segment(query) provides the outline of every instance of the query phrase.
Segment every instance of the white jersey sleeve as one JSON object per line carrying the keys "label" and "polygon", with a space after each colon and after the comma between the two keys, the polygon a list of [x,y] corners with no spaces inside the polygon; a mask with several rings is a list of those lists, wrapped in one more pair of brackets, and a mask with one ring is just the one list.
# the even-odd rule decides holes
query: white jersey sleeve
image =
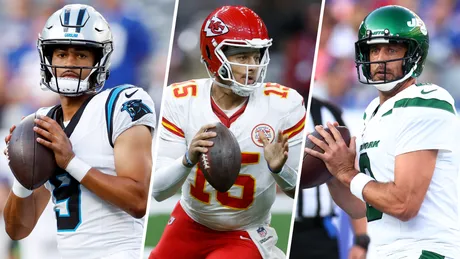
{"label": "white jersey sleeve", "polygon": [[[163,112],[161,121],[160,132],[160,136],[158,146],[158,154],[153,179],[152,195],[156,200],[161,201],[175,194],[181,187],[190,171],[190,168],[186,168],[182,163],[182,157],[186,151],[187,147],[185,136],[183,129],[186,124],[186,119],[184,115],[186,112],[187,99],[179,93],[176,86],[185,86],[181,89],[187,89],[187,83],[193,84],[192,80],[182,83],[174,84],[166,88],[164,92]],[[180,117],[179,113],[183,114]]]}
{"label": "white jersey sleeve", "polygon": [[458,128],[458,122],[455,111],[452,98],[447,92],[443,93],[443,89],[439,89],[437,95],[431,96],[427,95],[425,99],[420,97],[403,99],[395,102],[394,108],[402,108],[401,125],[396,132],[396,137],[395,155],[421,150],[427,150],[432,149],[450,151],[455,149],[455,142],[448,137],[458,133],[454,131]]}
{"label": "white jersey sleeve", "polygon": [[294,89],[290,89],[290,93],[291,107],[286,117],[282,118],[282,120],[285,120],[283,127],[283,134],[288,135],[289,139],[289,145],[290,147],[298,144],[302,144],[303,138],[303,132],[305,124],[306,114],[306,110],[304,106],[304,100]]}
{"label": "white jersey sleeve", "polygon": [[151,98],[143,89],[132,85],[123,85],[113,89],[109,95],[106,106],[106,117],[108,134],[110,139],[110,144],[113,145],[120,134],[121,134],[126,130],[136,125],[144,125],[152,129],[155,129],[156,123],[156,117],[153,100]]}
{"label": "white jersey sleeve", "polygon": [[192,81],[188,81],[186,82],[172,85],[166,88],[164,92],[163,112],[162,117],[160,135],[160,139],[166,141],[181,143],[185,145],[186,141],[183,129],[186,124],[186,116],[183,116],[188,112],[183,108],[184,104],[184,100],[186,102],[183,97],[181,98],[175,97],[177,86],[181,86]]}

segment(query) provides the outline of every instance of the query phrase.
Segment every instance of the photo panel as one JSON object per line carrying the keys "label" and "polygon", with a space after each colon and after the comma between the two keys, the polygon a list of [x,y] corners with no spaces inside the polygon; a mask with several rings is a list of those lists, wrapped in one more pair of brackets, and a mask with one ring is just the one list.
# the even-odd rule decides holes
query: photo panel
{"label": "photo panel", "polygon": [[[241,250],[237,256],[247,253],[248,258],[268,257],[284,258],[288,248],[294,200],[287,195],[294,196],[298,168],[303,149],[306,102],[308,98],[321,5],[321,1],[218,1],[180,1],[178,8],[168,77],[168,85],[165,90],[162,108],[155,167],[144,255],[154,258],[180,257],[185,254],[190,258],[204,258],[232,253],[230,248],[225,249],[225,238],[248,242],[248,250]],[[224,127],[217,132],[230,130],[241,150],[237,151],[229,141],[224,149],[214,138],[215,146],[203,147],[197,152],[192,150],[201,145],[207,145],[203,126],[220,122]],[[238,174],[231,180],[219,180],[219,174],[236,169]],[[281,147],[284,142],[289,146],[287,162],[275,162],[276,158],[284,157]],[[226,162],[213,169],[213,156]],[[221,148],[224,159],[213,152]],[[222,182],[230,184],[228,188],[219,189]],[[180,238],[185,236],[193,238],[186,242]],[[264,145],[268,146],[268,153],[264,155]],[[279,138],[278,130],[284,137]],[[198,137],[202,142],[196,143]],[[217,178],[213,180],[213,172]]]}
{"label": "photo panel", "polygon": [[[340,125],[329,143],[313,149],[324,154],[308,151],[303,166],[290,253],[290,258],[429,258],[433,256],[453,258],[460,256],[458,213],[437,214],[435,207],[444,206],[458,210],[458,161],[456,157],[458,142],[453,133],[458,130],[457,101],[459,96],[456,86],[458,72],[459,34],[448,25],[459,16],[459,3],[455,1],[341,1],[327,0],[325,4],[318,48],[306,131],[317,137],[330,137],[316,125],[332,128],[325,123],[336,122]],[[356,145],[343,148],[351,136],[356,136]],[[306,147],[313,147],[316,142],[307,136]],[[321,157],[326,161],[327,167],[320,161]],[[445,151],[451,155],[444,158]]]}
{"label": "photo panel", "polygon": [[[156,131],[161,102],[175,0],[153,1],[89,0],[75,1],[47,0],[39,1],[21,0],[17,1],[2,1],[0,18],[3,35],[0,57],[0,133],[5,140],[0,145],[5,155],[0,156],[0,258],[28,259],[81,258],[141,258],[143,249],[145,217],[152,163],[150,152],[152,133]],[[33,117],[21,118],[33,114],[50,117],[55,127],[52,133],[59,135],[67,145],[64,153],[75,155],[68,162],[69,168],[62,163],[62,155],[55,155],[35,139],[41,134],[31,134],[34,125]],[[140,150],[150,155],[133,157]],[[54,143],[55,139],[46,133],[49,139]],[[143,143],[134,147],[128,143]],[[35,184],[32,188],[26,180]],[[12,125],[18,126],[13,132]]]}

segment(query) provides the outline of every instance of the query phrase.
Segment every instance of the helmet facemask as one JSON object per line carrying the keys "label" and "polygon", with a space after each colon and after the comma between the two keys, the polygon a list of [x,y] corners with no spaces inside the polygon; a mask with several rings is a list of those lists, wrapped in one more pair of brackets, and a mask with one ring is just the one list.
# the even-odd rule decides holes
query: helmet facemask
{"label": "helmet facemask", "polygon": [[[212,77],[207,66],[206,65],[208,72],[215,83],[220,86],[231,89],[236,94],[240,96],[248,96],[263,84],[266,74],[267,67],[270,61],[268,48],[272,45],[272,39],[266,40],[257,39],[249,40],[231,40],[225,39],[220,44],[215,47],[215,55],[219,60],[222,65],[221,65],[216,74]],[[260,60],[259,64],[245,64],[229,61],[227,56],[235,55],[241,53],[245,53],[257,51],[260,51]],[[246,77],[244,83],[238,82],[235,78],[232,69],[232,65],[245,67],[246,71]],[[249,84],[250,69],[255,69],[256,71],[253,77],[254,82]],[[217,77],[224,81],[230,82],[229,85],[217,82],[215,77]],[[232,53],[227,51],[229,48],[241,50],[237,53]]]}
{"label": "helmet facemask", "polygon": [[[412,39],[390,36],[375,36],[359,40],[355,44],[355,60],[359,82],[366,84],[372,84],[380,91],[386,92],[391,91],[399,84],[411,77],[418,77],[415,73],[422,55],[422,51],[417,41]],[[406,54],[402,58],[380,61],[370,61],[370,45],[379,43],[384,44],[405,44],[407,48]],[[391,62],[398,62],[402,60],[402,70],[403,74],[401,77],[392,79],[387,79],[387,64]],[[383,80],[376,81],[372,80],[371,64],[383,64],[384,76]]]}
{"label": "helmet facemask", "polygon": [[[96,93],[100,91],[109,75],[108,65],[108,61],[113,50],[110,43],[106,44],[76,44],[76,42],[59,42],[59,44],[54,43],[49,43],[39,40],[38,45],[38,49],[40,54],[42,79],[41,84],[42,88],[46,89],[47,88],[52,91],[65,96],[78,96],[87,93]],[[65,48],[74,46],[77,47],[86,47],[95,54],[95,64],[92,66],[60,66],[52,64],[52,59],[53,51],[59,46]],[[57,77],[57,69],[78,70],[78,78]],[[87,69],[91,70],[87,78],[82,78],[83,70]]]}

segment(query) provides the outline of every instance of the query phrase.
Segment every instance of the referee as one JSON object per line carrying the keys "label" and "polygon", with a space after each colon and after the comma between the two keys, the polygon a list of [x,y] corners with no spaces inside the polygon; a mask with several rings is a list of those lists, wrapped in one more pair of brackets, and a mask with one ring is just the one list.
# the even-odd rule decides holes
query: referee
{"label": "referee", "polygon": [[[339,259],[339,248],[337,238],[338,235],[336,227],[332,224],[332,219],[335,215],[336,206],[332,199],[326,184],[312,188],[299,191],[297,209],[291,245],[290,259]],[[328,121],[332,122],[336,121],[341,125],[345,125],[341,115],[340,109],[329,103],[313,98],[311,99],[310,118],[307,122],[308,129],[311,133],[314,129],[314,125],[323,125]],[[349,259],[365,259],[369,239],[366,233],[366,220],[365,219],[353,220],[352,224],[355,234],[354,245],[349,253]]]}

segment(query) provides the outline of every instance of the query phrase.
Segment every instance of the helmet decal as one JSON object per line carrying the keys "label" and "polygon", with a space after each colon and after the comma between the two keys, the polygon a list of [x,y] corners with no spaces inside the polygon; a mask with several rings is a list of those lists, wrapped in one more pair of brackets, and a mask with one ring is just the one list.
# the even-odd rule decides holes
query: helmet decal
{"label": "helmet decal", "polygon": [[226,33],[228,33],[229,30],[227,26],[222,20],[215,16],[210,19],[207,22],[204,29],[207,37],[214,36],[222,35]]}

